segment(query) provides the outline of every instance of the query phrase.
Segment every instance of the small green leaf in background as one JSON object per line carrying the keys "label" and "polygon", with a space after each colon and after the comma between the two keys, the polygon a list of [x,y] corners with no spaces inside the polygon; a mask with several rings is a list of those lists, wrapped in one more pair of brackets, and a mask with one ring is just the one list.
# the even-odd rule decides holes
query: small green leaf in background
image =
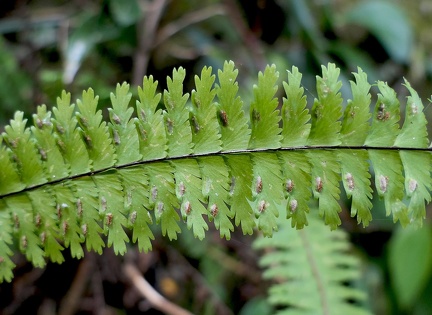
{"label": "small green leaf in background", "polygon": [[127,26],[131,25],[135,23],[140,19],[141,11],[137,0],[110,0],[109,3],[110,12],[115,22],[121,26]]}
{"label": "small green leaf in background", "polygon": [[408,62],[410,57],[413,46],[413,36],[412,27],[404,13],[399,6],[388,1],[369,1],[365,2],[360,2],[349,11],[346,16],[346,22],[360,25],[364,27],[378,39],[392,59],[398,62]]}
{"label": "small green leaf in background", "polygon": [[272,314],[272,307],[271,307],[266,299],[261,297],[257,297],[249,301],[244,305],[239,314],[240,315],[268,315]]}
{"label": "small green leaf in background", "polygon": [[393,287],[395,291],[398,303],[403,309],[407,310],[413,307],[425,286],[430,279],[432,268],[432,238],[431,231],[429,226],[424,226],[423,228],[415,229],[411,227],[404,229],[399,228],[393,236],[389,246],[389,270]]}

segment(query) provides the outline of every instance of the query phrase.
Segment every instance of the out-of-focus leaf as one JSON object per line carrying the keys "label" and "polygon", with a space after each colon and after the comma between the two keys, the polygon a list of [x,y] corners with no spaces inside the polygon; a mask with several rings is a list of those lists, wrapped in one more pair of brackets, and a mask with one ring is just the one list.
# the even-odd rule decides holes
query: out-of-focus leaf
{"label": "out-of-focus leaf", "polygon": [[432,237],[430,228],[427,226],[417,229],[410,228],[404,229],[399,229],[393,237],[389,247],[389,268],[393,286],[396,294],[399,305],[404,309],[409,309],[414,305],[425,286],[430,279],[432,268]]}
{"label": "out-of-focus leaf", "polygon": [[357,24],[364,27],[378,39],[392,59],[398,62],[407,62],[410,56],[413,46],[413,33],[411,24],[399,6],[388,1],[369,1],[365,2],[360,2],[347,13],[344,22]]}
{"label": "out-of-focus leaf", "polygon": [[140,8],[136,0],[110,0],[109,3],[110,11],[113,18],[119,25],[124,26],[128,26],[138,21],[139,17],[140,19],[141,12]]}
{"label": "out-of-focus leaf", "polygon": [[78,24],[79,26],[75,29],[70,38],[66,49],[64,52],[64,69],[63,80],[65,84],[71,84],[83,61],[94,46],[100,43],[117,37],[119,33],[119,28],[114,25],[110,20],[105,17],[98,15],[91,15],[93,16],[86,17],[84,21]]}
{"label": "out-of-focus leaf", "polygon": [[14,55],[14,51],[9,50],[2,37],[0,37],[0,67],[1,71],[0,82],[0,97],[1,101],[0,106],[0,120],[3,124],[13,113],[13,112],[19,109],[23,110],[26,103],[29,103],[28,99],[31,97],[31,81],[27,74],[20,69],[17,61]]}
{"label": "out-of-focus leaf", "polygon": [[268,315],[272,314],[272,307],[271,307],[266,299],[258,297],[251,300],[246,303],[241,310],[239,314],[240,315]]}

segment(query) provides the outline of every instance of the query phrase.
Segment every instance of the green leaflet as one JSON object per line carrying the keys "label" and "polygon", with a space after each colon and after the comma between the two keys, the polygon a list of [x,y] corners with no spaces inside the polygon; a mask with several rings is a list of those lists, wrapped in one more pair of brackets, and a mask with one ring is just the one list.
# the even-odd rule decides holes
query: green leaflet
{"label": "green leaflet", "polygon": [[213,103],[216,92],[213,87],[215,76],[211,74],[211,68],[204,67],[201,74],[201,77],[195,76],[195,80],[196,90],[192,91],[192,97],[191,95],[192,105],[191,115],[190,119],[192,132],[192,140],[194,144],[194,148],[193,149],[196,154],[212,152],[217,152],[221,150],[221,143],[220,138],[221,136],[218,131],[218,122],[216,116],[216,109]]}
{"label": "green leaflet", "polygon": [[55,142],[55,138],[51,136],[53,130],[53,126],[51,122],[51,113],[47,111],[46,106],[42,105],[37,107],[37,114],[33,116],[34,124],[31,128],[32,133],[37,143],[37,149],[43,161],[45,161],[44,165],[44,173],[48,180],[53,180],[66,177],[69,173],[68,167],[65,163],[59,148]]}
{"label": "green leaflet", "polygon": [[79,129],[77,128],[77,118],[74,113],[75,105],[70,105],[71,94],[63,91],[61,97],[57,97],[57,107],[52,108],[55,117],[52,121],[54,128],[54,134],[53,136],[65,162],[69,167],[71,176],[84,173],[90,171],[90,162],[89,155],[84,144],[84,140],[81,136]]}
{"label": "green leaflet", "polygon": [[281,163],[285,196],[287,198],[286,215],[287,219],[291,218],[291,226],[300,229],[308,225],[307,215],[305,214],[309,213],[309,207],[308,203],[311,196],[311,191],[308,186],[302,183],[311,183],[311,166],[307,160],[304,152],[289,152],[289,154],[284,154],[282,153],[278,154]]}
{"label": "green leaflet", "polygon": [[339,163],[337,154],[336,153],[324,150],[320,151],[310,151],[308,157],[312,166],[311,175],[312,183],[311,183],[313,195],[318,201],[318,207],[320,216],[324,217],[325,223],[330,225],[331,229],[335,229],[341,222],[338,214],[341,210],[338,200],[340,195],[339,185],[340,177],[340,171],[338,168]]}
{"label": "green leaflet", "polygon": [[165,131],[164,122],[161,109],[157,109],[161,97],[160,93],[156,94],[157,82],[154,82],[152,76],[143,78],[143,87],[138,87],[138,93],[140,100],[136,102],[137,111],[139,119],[134,120],[136,125],[140,139],[140,152],[143,156],[143,160],[146,160],[165,157],[167,153],[167,137]]}
{"label": "green leaflet", "polygon": [[121,165],[139,160],[141,156],[139,153],[139,146],[138,135],[135,130],[136,126],[130,119],[134,111],[133,108],[129,107],[129,103],[132,95],[129,91],[129,85],[123,83],[120,87],[119,83],[116,88],[116,94],[111,93],[110,97],[113,107],[108,109],[110,117],[109,127],[115,148],[117,161],[116,164]]}
{"label": "green leaflet", "polygon": [[[431,169],[431,155],[425,152],[409,152],[401,151],[400,156],[404,168],[405,178],[405,188],[406,194],[410,199],[408,210],[410,220],[416,224],[421,226],[426,216],[425,204],[431,201],[430,191],[432,190],[432,179],[430,175]],[[405,79],[405,84],[411,95],[407,99],[407,107],[405,113],[405,121],[400,133],[396,139],[395,144],[397,146],[427,148],[428,143],[426,123],[427,123],[423,110],[424,108],[421,100],[415,90],[413,90],[409,83]]]}
{"label": "green leaflet", "polygon": [[357,82],[350,81],[353,96],[353,100],[349,100],[345,110],[341,128],[341,144],[353,146],[363,145],[367,136],[370,127],[369,124],[369,120],[371,116],[369,109],[371,98],[369,91],[371,86],[367,80],[367,75],[359,68],[357,73],[353,73]]}
{"label": "green leaflet", "polygon": [[[3,242],[0,242],[0,255],[1,259],[0,264],[0,279],[4,280],[8,282],[12,281],[13,275],[12,269],[16,266],[10,258],[13,254],[13,253],[9,246],[12,244],[13,240],[12,236],[13,230],[13,222],[8,211],[0,211],[0,238]],[[1,209],[5,209],[6,207],[3,200],[0,200],[0,205]]]}
{"label": "green leaflet", "polygon": [[240,225],[244,234],[252,234],[255,223],[252,216],[253,212],[249,202],[252,198],[252,191],[250,188],[252,184],[253,171],[251,160],[249,155],[234,155],[230,156],[224,156],[230,172],[230,196],[229,203],[232,209],[235,209],[235,224],[236,226]]}
{"label": "green leaflet", "polygon": [[195,159],[187,159],[183,160],[173,161],[174,175],[176,186],[176,193],[180,206],[180,212],[183,219],[187,223],[188,229],[193,228],[194,235],[200,239],[205,238],[205,231],[208,230],[208,226],[203,217],[206,212],[206,209],[203,205],[204,198],[202,194],[202,181],[200,177],[200,171],[198,163]]}
{"label": "green leaflet", "polygon": [[185,69],[174,70],[162,98],[152,77],[145,77],[138,93],[135,118],[128,84],[118,85],[111,97],[112,108],[108,109],[109,122],[104,121],[102,111],[97,109],[98,98],[91,89],[83,93],[81,100],[77,100],[78,113],[69,93],[63,92],[51,112],[41,105],[33,117],[33,125],[27,128],[23,113],[18,112],[0,137],[0,256],[0,281],[11,280],[11,255],[10,244],[15,243],[35,266],[43,266],[47,259],[61,263],[63,250],[68,247],[73,257],[81,258],[84,254],[83,246],[100,254],[104,246],[112,246],[117,254],[126,253],[128,241],[137,242],[140,250],[150,251],[154,224],[159,225],[163,235],[175,240],[183,222],[201,240],[212,223],[223,238],[229,238],[236,225],[246,234],[253,234],[255,227],[269,237],[277,228],[281,219],[290,219],[292,227],[299,229],[310,224],[309,215],[312,195],[317,201],[317,211],[333,230],[340,224],[340,183],[350,201],[351,215],[366,227],[371,220],[372,178],[377,193],[384,201],[386,213],[405,225],[411,222],[420,225],[425,216],[425,204],[431,201],[431,159],[422,102],[407,81],[405,85],[409,92],[403,127],[399,130],[400,108],[395,92],[383,82],[377,82],[380,93],[372,115],[369,108],[371,98],[366,74],[359,69],[351,83],[352,96],[342,116],[342,99],[340,92],[339,69],[332,64],[322,68],[322,76],[317,78],[317,97],[309,114],[299,71],[294,66],[288,73],[288,81],[282,83],[284,95],[281,103],[276,96],[278,75],[275,66],[269,66],[258,77],[249,114],[244,112],[242,99],[238,96],[237,71],[232,62],[226,62],[217,75],[218,85],[211,68],[204,68],[199,76],[195,76],[195,88],[190,95],[183,91]]}
{"label": "green leaflet", "polygon": [[382,81],[379,81],[377,84],[380,91],[375,107],[372,119],[372,124],[370,132],[367,136],[366,140],[364,144],[370,146],[393,146],[399,133],[398,124],[400,116],[399,103],[395,91]]}
{"label": "green leaflet", "polygon": [[168,162],[160,162],[145,167],[145,172],[147,173],[149,180],[149,189],[150,193],[149,198],[150,209],[154,210],[156,222],[161,225],[162,236],[168,235],[170,240],[178,238],[176,234],[182,232],[177,222],[180,219],[178,213],[174,210],[179,207],[179,203],[176,197],[175,190],[175,185],[173,176],[174,168]]}
{"label": "green leaflet", "polygon": [[372,192],[369,168],[369,164],[367,163],[368,155],[366,150],[350,150],[346,152],[340,151],[338,153],[341,164],[341,178],[347,197],[352,199],[351,206],[351,216],[353,217],[357,216],[357,222],[362,223],[364,227],[368,226],[370,221],[372,220],[371,210],[372,206]]}
{"label": "green leaflet", "polygon": [[253,180],[251,188],[253,199],[249,202],[253,210],[258,222],[257,223],[258,228],[263,231],[264,235],[271,236],[273,231],[277,229],[276,219],[279,215],[279,213],[283,206],[284,201],[282,188],[283,186],[278,158],[275,154],[262,154],[254,156],[252,159],[253,167]]}
{"label": "green leaflet", "polygon": [[106,122],[102,121],[102,112],[97,110],[97,106],[99,97],[94,95],[94,91],[91,89],[84,91],[82,95],[82,100],[77,100],[77,105],[80,111],[81,112],[76,114],[80,127],[81,134],[84,140],[89,153],[89,157],[92,163],[92,169],[95,170],[106,168],[114,165],[116,156],[115,155],[115,150],[112,143],[116,141],[115,139],[111,139]]}
{"label": "green leaflet", "polygon": [[234,217],[234,210],[229,208],[227,205],[227,200],[229,200],[229,188],[230,190],[229,172],[228,168],[222,157],[210,157],[202,159],[198,159],[203,184],[202,185],[202,191],[204,200],[207,204],[207,215],[210,220],[214,220],[215,227],[220,230],[221,237],[225,237],[226,239],[230,239],[230,234],[234,229],[231,219]]}
{"label": "green leaflet", "polygon": [[292,67],[292,71],[288,71],[288,83],[283,81],[283,86],[287,97],[283,99],[282,114],[283,123],[282,136],[282,147],[297,146],[301,146],[305,144],[308,138],[310,132],[311,126],[308,122],[309,122],[311,116],[306,108],[307,102],[306,96],[304,94],[304,88],[301,87],[301,80],[302,76],[297,67]]}
{"label": "green leaflet", "polygon": [[166,109],[165,116],[164,114],[166,132],[168,141],[168,155],[170,156],[187,155],[192,153],[192,137],[191,128],[188,120],[189,118],[189,112],[186,108],[185,105],[189,97],[189,93],[183,94],[183,81],[185,77],[185,71],[182,67],[173,71],[173,78],[168,78],[167,81],[168,90],[164,90],[164,102]]}
{"label": "green leaflet", "polygon": [[[357,222],[367,226],[372,219],[371,211],[372,205],[372,193],[369,169],[369,164],[367,163],[368,155],[366,150],[349,150],[338,152],[339,158],[341,162],[341,178],[347,197],[352,199],[351,204],[351,217],[357,216]],[[367,82],[367,75],[359,68],[358,73],[354,73],[356,81],[350,81],[353,96],[353,100],[349,100],[344,113],[341,130],[341,144],[348,146],[360,146],[364,143],[370,128],[369,121],[371,115],[369,111],[371,96],[369,93],[371,85]]]}
{"label": "green leaflet", "polygon": [[267,66],[264,73],[259,72],[258,79],[258,85],[253,86],[254,99],[250,106],[251,136],[248,147],[251,148],[267,148],[271,149],[280,147],[280,140],[281,140],[279,124],[280,119],[279,112],[276,108],[278,104],[278,100],[274,97],[277,90],[276,82],[278,78],[279,74],[276,70],[275,64],[272,66]]}
{"label": "green leaflet", "polygon": [[341,124],[339,120],[341,116],[341,110],[342,98],[339,91],[342,85],[342,81],[338,81],[340,70],[336,68],[334,64],[329,64],[327,68],[322,65],[322,77],[317,76],[317,87],[318,99],[314,99],[314,104],[311,111],[312,115],[312,128],[308,139],[307,144],[312,146],[317,145],[327,145],[331,146],[340,144],[339,135]]}
{"label": "green leaflet", "polygon": [[[33,186],[47,182],[47,180],[44,175],[42,164],[41,156],[39,156],[33,142],[31,142],[31,133],[29,129],[25,127],[27,120],[23,118],[23,112],[16,112],[13,120],[11,120],[10,125],[5,127],[5,131],[2,135],[4,140],[8,145],[11,151],[12,159],[17,167],[22,181],[26,187]],[[6,177],[5,182],[9,181]]]}
{"label": "green leaflet", "polygon": [[105,172],[93,177],[95,186],[99,188],[99,214],[102,219],[105,234],[108,234],[107,245],[109,247],[113,246],[114,252],[122,254],[126,253],[126,242],[130,241],[123,228],[127,226],[126,212],[127,208],[124,207],[124,202],[121,182],[115,171],[108,170],[110,171]]}
{"label": "green leaflet", "polygon": [[70,248],[71,255],[72,257],[81,258],[85,255],[81,245],[85,239],[84,231],[80,225],[80,214],[76,205],[78,201],[76,199],[73,192],[73,185],[71,182],[67,182],[62,185],[58,185],[53,191],[55,191],[56,198],[55,213],[58,219],[58,227],[64,238],[64,245],[66,248]]}
{"label": "green leaflet", "polygon": [[2,167],[0,174],[0,193],[5,194],[9,192],[16,192],[21,190],[25,188],[25,183],[21,182],[18,174],[18,171],[12,162],[10,158],[10,153],[3,145],[0,149],[0,164]]}
{"label": "green leaflet", "polygon": [[152,218],[148,210],[150,209],[149,200],[149,190],[148,177],[142,167],[138,167],[138,171],[136,167],[126,169],[118,173],[123,189],[124,200],[125,216],[127,210],[128,226],[129,228],[133,229],[132,241],[138,243],[138,250],[148,252],[151,248],[151,241],[154,237],[149,225],[152,223]]}
{"label": "green leaflet", "polygon": [[246,149],[250,138],[250,130],[248,127],[248,120],[244,113],[242,106],[243,104],[242,100],[237,96],[238,88],[238,83],[235,81],[238,74],[238,70],[234,69],[234,65],[233,61],[224,63],[223,71],[218,70],[219,85],[216,86],[218,101],[216,105],[220,128],[222,144],[223,149],[227,151],[232,150]]}

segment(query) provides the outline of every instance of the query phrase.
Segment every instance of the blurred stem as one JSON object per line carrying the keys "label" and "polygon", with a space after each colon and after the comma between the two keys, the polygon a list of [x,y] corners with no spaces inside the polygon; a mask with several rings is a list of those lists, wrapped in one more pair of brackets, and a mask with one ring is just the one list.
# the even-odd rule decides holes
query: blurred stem
{"label": "blurred stem", "polygon": [[222,0],[226,8],[227,15],[233,25],[235,30],[239,33],[245,47],[247,47],[252,56],[255,67],[259,70],[264,70],[266,63],[262,47],[258,38],[253,33],[249,28],[242,14],[238,4],[235,0]]}
{"label": "blurred stem", "polygon": [[167,0],[154,0],[147,8],[143,9],[145,13],[140,21],[137,25],[138,29],[137,31],[138,37],[138,46],[134,58],[134,64],[132,76],[132,81],[133,85],[141,85],[143,77],[146,74],[151,50],[154,45],[156,30],[162,15],[163,10],[166,6]]}
{"label": "blurred stem", "polygon": [[189,26],[206,20],[217,15],[221,15],[225,14],[224,6],[220,5],[213,5],[192,12],[184,15],[180,18],[168,24],[161,29],[158,34],[154,47],[158,46],[172,36],[177,33]]}
{"label": "blurred stem", "polygon": [[92,270],[93,272],[94,267],[93,263],[89,259],[85,257],[81,262],[78,269],[77,273],[71,285],[69,290],[66,295],[62,300],[60,306],[58,314],[63,315],[70,315],[75,314],[80,302],[82,296],[90,277]]}
{"label": "blurred stem", "polygon": [[176,315],[191,315],[193,314],[184,309],[177,305],[172,303],[166,299],[153,288],[145,279],[139,271],[136,266],[130,263],[126,263],[124,267],[124,273],[129,279],[140,293],[150,302],[153,307],[167,314]]}

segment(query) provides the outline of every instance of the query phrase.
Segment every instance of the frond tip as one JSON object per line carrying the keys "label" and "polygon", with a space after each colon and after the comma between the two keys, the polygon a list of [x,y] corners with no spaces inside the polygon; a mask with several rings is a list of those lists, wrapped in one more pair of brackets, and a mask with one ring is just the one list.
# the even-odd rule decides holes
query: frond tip
{"label": "frond tip", "polygon": [[22,112],[17,112],[0,137],[0,281],[12,279],[11,245],[15,244],[35,266],[44,266],[46,257],[53,261],[61,262],[63,248],[70,248],[73,257],[83,257],[82,243],[89,250],[100,252],[105,245],[113,247],[116,253],[124,253],[131,238],[144,251],[150,250],[153,237],[150,225],[159,224],[163,234],[174,240],[181,230],[179,223],[181,217],[197,238],[203,238],[211,223],[228,239],[235,226],[241,226],[244,233],[252,234],[256,227],[269,236],[278,228],[277,218],[291,218],[291,225],[299,229],[309,224],[308,217],[312,198],[317,200],[318,212],[333,230],[340,224],[339,212],[347,207],[339,203],[341,192],[340,181],[351,203],[351,214],[365,226],[371,221],[372,176],[369,171],[369,161],[374,170],[376,192],[383,198],[387,214],[405,225],[412,222],[420,225],[425,216],[425,203],[431,200],[431,164],[422,102],[407,81],[405,85],[410,93],[403,128],[399,129],[400,109],[396,94],[385,82],[377,82],[380,92],[374,111],[370,113],[370,85],[364,72],[359,69],[351,85],[353,97],[342,114],[341,82],[338,68],[332,64],[322,68],[322,75],[317,77],[317,98],[308,110],[299,70],[294,67],[288,72],[288,80],[282,84],[285,95],[280,108],[277,96],[279,74],[274,65],[259,74],[248,114],[243,108],[243,102],[238,95],[237,71],[232,62],[227,62],[215,77],[211,68],[205,68],[195,79],[196,87],[190,94],[183,91],[185,69],[174,70],[162,94],[157,94],[157,84],[152,77],[145,77],[136,102],[136,115],[130,106],[131,96],[128,84],[119,85],[111,96],[112,108],[108,109],[109,121],[104,121],[102,113],[98,108],[98,98],[90,88],[73,105],[69,94],[63,91],[51,113],[44,105],[39,107],[29,128]]}

